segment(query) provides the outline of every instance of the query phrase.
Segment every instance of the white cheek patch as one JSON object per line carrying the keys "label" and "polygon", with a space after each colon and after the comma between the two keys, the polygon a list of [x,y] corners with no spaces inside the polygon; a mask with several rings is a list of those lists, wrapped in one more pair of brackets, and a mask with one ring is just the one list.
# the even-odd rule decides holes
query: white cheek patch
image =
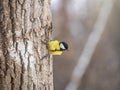
{"label": "white cheek patch", "polygon": [[60,44],[60,46],[62,49],[66,49],[65,48],[63,44]]}

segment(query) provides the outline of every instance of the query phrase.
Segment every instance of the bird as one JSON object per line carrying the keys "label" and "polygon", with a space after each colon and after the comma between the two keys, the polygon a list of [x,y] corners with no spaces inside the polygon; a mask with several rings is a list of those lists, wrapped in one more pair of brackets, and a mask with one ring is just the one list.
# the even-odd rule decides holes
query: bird
{"label": "bird", "polygon": [[48,48],[51,54],[54,55],[61,55],[63,52],[64,51],[68,50],[68,44],[67,43],[62,41],[61,43],[59,40],[51,40],[53,41],[49,41],[48,46]]}

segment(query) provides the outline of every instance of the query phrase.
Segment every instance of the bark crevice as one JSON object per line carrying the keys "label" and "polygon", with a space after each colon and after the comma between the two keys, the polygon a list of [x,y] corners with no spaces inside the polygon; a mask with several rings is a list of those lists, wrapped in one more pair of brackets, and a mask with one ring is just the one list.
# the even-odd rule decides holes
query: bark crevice
{"label": "bark crevice", "polygon": [[15,14],[16,4],[14,0],[9,0],[10,13],[10,17],[11,23],[12,24],[11,27],[12,36],[13,46],[15,45],[16,39],[15,26],[16,28],[15,18]]}

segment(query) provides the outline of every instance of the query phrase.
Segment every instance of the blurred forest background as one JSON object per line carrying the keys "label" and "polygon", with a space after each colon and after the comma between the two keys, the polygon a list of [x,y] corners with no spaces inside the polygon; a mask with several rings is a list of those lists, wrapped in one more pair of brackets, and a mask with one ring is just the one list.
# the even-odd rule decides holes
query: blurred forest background
{"label": "blurred forest background", "polygon": [[[59,56],[54,56],[54,84],[55,90],[67,90],[66,88],[69,83],[71,80],[72,75],[73,71],[77,64],[81,54],[83,51],[88,39],[92,31],[93,33],[93,28],[95,24],[100,13],[101,7],[103,7],[103,5],[104,1],[108,1],[109,2],[110,0],[51,0],[51,5],[53,20],[53,33],[54,39],[57,39],[61,41],[65,41],[68,42],[69,46],[69,50],[63,53],[63,55]],[[103,32],[99,41],[93,53],[88,66],[85,72],[80,80],[78,90],[120,90],[120,0],[113,0],[109,3],[113,3],[113,6],[108,17],[106,24],[104,28],[104,32]],[[107,3],[106,6],[107,8]]]}

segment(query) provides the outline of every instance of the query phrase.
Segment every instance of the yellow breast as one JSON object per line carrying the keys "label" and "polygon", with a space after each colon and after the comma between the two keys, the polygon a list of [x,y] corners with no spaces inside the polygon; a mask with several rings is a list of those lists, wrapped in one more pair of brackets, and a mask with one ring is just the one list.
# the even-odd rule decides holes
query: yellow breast
{"label": "yellow breast", "polygon": [[55,41],[51,41],[48,43],[49,49],[52,55],[61,55],[62,53],[62,51],[60,51],[59,41],[57,40],[53,40]]}
{"label": "yellow breast", "polygon": [[62,51],[53,51],[55,52],[51,51],[51,54],[54,55],[61,55],[62,53]]}

